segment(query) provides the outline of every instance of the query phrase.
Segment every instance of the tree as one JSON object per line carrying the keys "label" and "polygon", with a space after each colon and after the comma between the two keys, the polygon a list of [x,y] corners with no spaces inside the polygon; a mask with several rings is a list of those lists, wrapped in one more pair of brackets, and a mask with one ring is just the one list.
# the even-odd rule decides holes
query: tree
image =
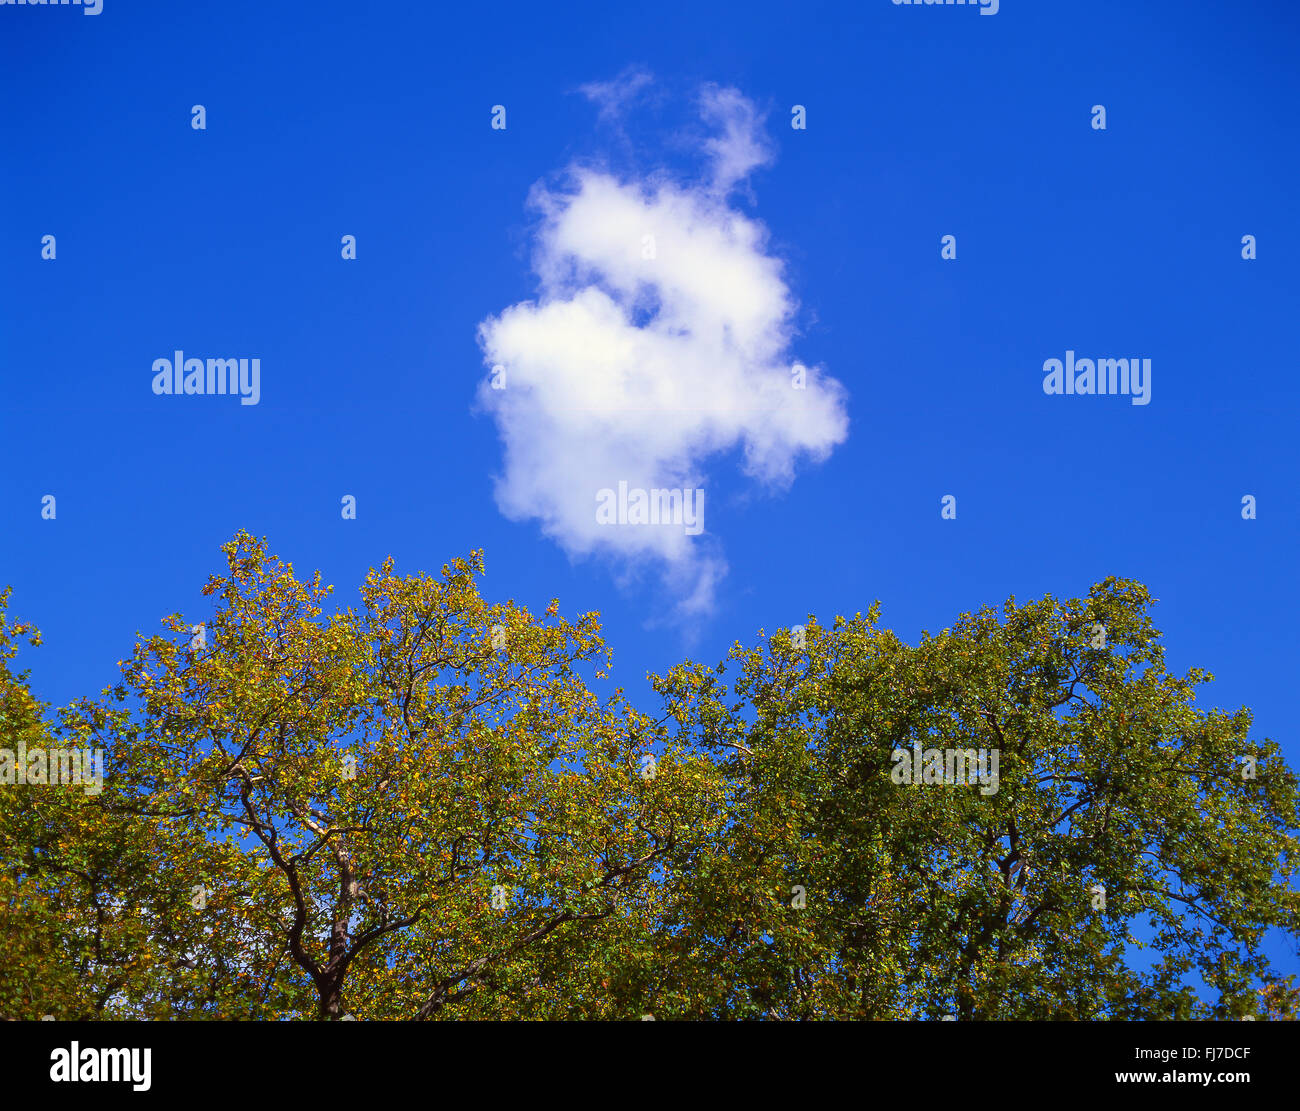
{"label": "tree", "polygon": [[1250,739],[1250,713],[1198,709],[1193,702],[1208,673],[1169,674],[1144,586],[1110,578],[1082,598],[983,609],[911,647],[878,625],[879,611],[783,631],[712,669],[689,661],[653,681],[665,702],[658,720],[592,690],[610,663],[595,613],[574,620],[480,597],[481,553],[428,574],[397,576],[391,559],[364,577],[358,606],[329,614],[319,575],[304,583],[260,541],[240,532],[224,549],[226,569],[203,588],[215,607],[201,622],[170,615],[161,635],[139,639],[115,687],[51,713],[10,666],[19,638],[40,643],[34,627],[6,619],[7,592],[0,594],[0,747],[102,749],[103,791],[0,785],[0,1016],[26,1018],[444,1018],[1033,1018],[1294,1017],[1299,993],[1260,952],[1267,929],[1300,937],[1300,896],[1294,891],[1300,792],[1275,743]]}
{"label": "tree", "polygon": [[[89,1019],[114,1016],[128,997],[143,1001],[142,1012],[152,1017],[192,1015],[205,997],[231,1006],[234,986],[221,977],[221,929],[201,938],[194,930],[168,929],[164,923],[184,921],[174,912],[189,896],[180,890],[175,870],[184,862],[197,869],[220,858],[223,850],[188,831],[148,830],[133,814],[109,805],[89,786],[30,783],[0,787],[0,904],[3,908],[4,964],[0,971],[0,1015],[7,1017]],[[37,766],[82,730],[71,712],[60,729],[46,722],[47,708],[32,698],[26,671],[15,675],[9,667],[19,636],[38,646],[39,631],[23,622],[6,624],[7,591],[0,595],[0,734],[10,762],[21,752],[42,757]],[[186,969],[187,953],[205,943],[218,973],[202,984]],[[111,784],[118,766],[98,766]]]}
{"label": "tree", "polygon": [[[776,634],[762,648],[732,650],[733,686],[716,670],[689,663],[656,680],[680,726],[679,740],[713,756],[725,769],[730,823],[721,839],[677,877],[679,918],[660,937],[660,988],[692,1013],[789,1017],[1140,1018],[1293,1014],[1296,988],[1273,973],[1258,946],[1267,928],[1300,933],[1300,897],[1296,892],[1297,779],[1273,742],[1249,739],[1250,715],[1194,708],[1195,689],[1213,676],[1195,669],[1182,678],[1168,674],[1143,585],[1109,578],[1085,598],[982,610],[912,648],[876,625],[879,612]],[[952,779],[966,769],[965,750],[985,750],[987,783],[944,783],[951,769],[926,755],[950,756]],[[1137,949],[1151,949],[1155,964],[1142,972]],[[1199,977],[1211,996],[1201,1003],[1193,989]]]}
{"label": "tree", "polygon": [[[88,978],[119,1014],[299,1015],[431,1018],[519,978],[542,980],[528,958],[551,940],[580,929],[586,945],[642,896],[656,868],[698,825],[693,801],[707,783],[707,762],[660,750],[653,779],[640,774],[660,730],[616,695],[601,705],[579,676],[579,667],[601,668],[603,649],[596,618],[540,620],[514,604],[489,606],[476,590],[482,555],[444,567],[441,578],[394,575],[391,560],[365,577],[359,609],[323,617],[320,575],[305,585],[259,541],[242,533],[224,547],[229,573],[208,580],[217,611],[201,630],[174,614],[163,622],[168,632],[138,643],[116,688],[63,713],[58,734],[113,754],[102,795],[76,804],[105,817],[126,861],[142,853],[153,863],[147,892],[125,885],[112,892],[137,929],[129,941],[154,979],[114,977],[108,957],[96,956]],[[21,887],[85,852],[88,831],[53,856],[27,849]],[[67,912],[84,926],[97,875],[74,872],[81,885]],[[66,829],[64,819],[48,811],[48,827]]]}

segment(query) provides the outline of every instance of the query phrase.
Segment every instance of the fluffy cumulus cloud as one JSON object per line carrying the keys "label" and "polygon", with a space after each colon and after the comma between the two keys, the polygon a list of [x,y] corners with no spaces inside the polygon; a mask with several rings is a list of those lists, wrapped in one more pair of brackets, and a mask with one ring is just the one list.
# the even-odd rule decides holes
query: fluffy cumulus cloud
{"label": "fluffy cumulus cloud", "polygon": [[[496,420],[504,447],[503,469],[496,483],[497,506],[512,520],[538,520],[543,530],[573,556],[606,555],[627,572],[649,564],[662,575],[680,616],[707,612],[726,567],[719,538],[708,529],[709,501],[704,499],[703,530],[683,520],[640,523],[634,510],[610,521],[611,491],[706,490],[707,461],[741,446],[746,473],[761,485],[783,489],[792,482],[799,458],[822,459],[847,436],[844,389],[819,367],[801,367],[791,350],[796,304],[761,224],[731,205],[730,197],[754,169],[771,160],[771,149],[755,106],[735,90],[707,87],[699,105],[710,136],[701,142],[706,169],[695,181],[675,181],[662,174],[634,180],[582,165],[570,166],[558,185],[535,185],[530,200],[540,215],[534,253],[538,298],[508,307],[479,326],[485,365],[500,368],[481,386],[480,399]],[[601,107],[618,106],[643,80],[591,87],[586,91]]]}

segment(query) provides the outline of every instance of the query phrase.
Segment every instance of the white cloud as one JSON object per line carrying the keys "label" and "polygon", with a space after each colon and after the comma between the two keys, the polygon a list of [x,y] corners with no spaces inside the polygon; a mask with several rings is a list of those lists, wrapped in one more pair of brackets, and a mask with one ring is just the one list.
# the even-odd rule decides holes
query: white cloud
{"label": "white cloud", "polygon": [[579,91],[599,107],[599,120],[608,121],[618,117],[641,90],[653,82],[652,76],[644,70],[629,66],[611,81],[587,83],[579,87]]}
{"label": "white cloud", "polygon": [[689,536],[683,527],[597,523],[597,492],[625,481],[631,489],[705,488],[705,462],[712,456],[743,445],[746,472],[766,486],[787,487],[799,455],[820,459],[847,436],[844,389],[818,367],[808,367],[806,389],[792,389],[794,301],[778,260],[768,254],[766,228],[725,203],[728,192],[772,156],[755,107],[735,90],[708,87],[701,98],[702,114],[719,134],[704,143],[709,169],[702,181],[624,180],[588,167],[570,166],[560,190],[538,184],[529,198],[541,215],[534,258],[539,298],[514,305],[479,325],[485,364],[506,367],[505,390],[483,384],[479,399],[494,414],[504,445],[504,468],[495,486],[499,509],[513,520],[533,519],[572,556],[609,555],[626,570],[657,565],[681,615],[707,612],[726,568],[716,537],[704,536]]}
{"label": "white cloud", "polygon": [[725,195],[737,183],[743,180],[755,169],[770,162],[773,157],[773,151],[762,128],[763,120],[756,112],[754,105],[734,88],[721,88],[710,85],[705,88],[701,96],[701,111],[705,120],[721,130],[721,135],[706,141],[705,149],[713,161],[713,189]]}

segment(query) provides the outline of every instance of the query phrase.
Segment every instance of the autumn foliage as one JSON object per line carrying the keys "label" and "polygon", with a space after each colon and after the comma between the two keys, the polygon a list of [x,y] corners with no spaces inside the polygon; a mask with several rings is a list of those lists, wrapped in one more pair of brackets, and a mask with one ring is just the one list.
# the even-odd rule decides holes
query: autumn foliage
{"label": "autumn foliage", "polygon": [[[1250,738],[1250,713],[1198,709],[1193,700],[1207,673],[1169,674],[1142,585],[1110,578],[1084,598],[982,609],[912,647],[878,625],[878,612],[780,631],[712,668],[688,662],[652,680],[662,702],[651,715],[604,689],[610,660],[595,613],[573,619],[482,598],[480,552],[430,574],[398,575],[391,560],[366,575],[355,607],[329,610],[330,587],[300,579],[259,540],[242,533],[224,547],[226,570],[205,585],[212,612],[165,618],[161,634],[137,642],[115,687],[55,711],[39,703],[12,664],[20,639],[39,644],[35,629],[6,619],[8,592],[0,596],[0,747],[102,749],[104,786],[97,795],[53,784],[0,785],[0,1016],[12,1018],[640,1018],[1036,1018],[1293,1017],[1298,992],[1263,956],[1264,935],[1300,938],[1300,898],[1294,888],[1300,794],[1275,742]],[[998,787],[896,782],[896,752],[996,748],[1001,757]]]}

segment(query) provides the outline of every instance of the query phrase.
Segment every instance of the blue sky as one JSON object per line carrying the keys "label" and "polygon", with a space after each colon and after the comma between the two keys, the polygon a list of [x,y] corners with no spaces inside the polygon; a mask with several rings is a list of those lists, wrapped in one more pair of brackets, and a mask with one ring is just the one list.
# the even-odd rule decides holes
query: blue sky
{"label": "blue sky", "polygon": [[[175,609],[202,620],[200,588],[236,529],[262,534],[303,573],[318,567],[347,605],[365,569],[391,553],[409,571],[484,547],[488,597],[602,612],[619,682],[649,705],[645,676],[689,656],[715,662],[735,638],[883,603],[883,623],[910,639],[1005,597],[1076,596],[1109,574],[1139,578],[1155,592],[1172,668],[1207,667],[1217,676],[1205,704],[1254,708],[1257,734],[1279,739],[1295,764],[1297,449],[1293,319],[1297,297],[1297,11],[1289,4],[1004,1],[991,18],[972,8],[851,4],[494,5],[480,11],[425,4],[105,2],[98,17],[71,7],[0,7],[0,366],[3,370],[0,581],[15,585],[12,611],[41,625],[47,644],[26,655],[39,695],[58,703],[108,684],[135,636]],[[532,441],[527,407],[510,442],[522,458],[573,465],[623,449],[707,490],[706,535],[661,556],[575,532],[570,505],[548,504],[569,474],[523,466],[511,481],[479,325],[539,296],[539,192],[571,203],[574,166],[651,193],[669,184],[696,204],[691,226],[764,229],[750,260],[781,302],[769,364],[816,367],[820,416],[752,420],[688,430],[664,448],[653,425],[581,424]],[[200,357],[259,357],[261,401],[153,395],[152,362],[177,350]],[[1043,394],[1043,364],[1066,354],[1152,359],[1152,401]],[[729,122],[764,153],[719,194],[718,168],[744,146],[707,147]],[[650,77],[621,108],[581,87],[641,73]],[[502,476],[516,500],[515,520],[500,508]],[[940,259],[940,236],[957,236],[957,260]],[[957,496],[957,520],[940,519],[940,498]],[[340,518],[342,495],[357,497],[357,520]],[[41,520],[43,495],[57,496],[57,520]],[[344,234],[357,236],[357,259],[339,257]],[[191,128],[192,105],[205,105],[207,130]],[[790,128],[794,104],[806,107],[807,130]],[[1240,517],[1245,494],[1257,497],[1258,519]],[[1246,234],[1257,236],[1258,259],[1241,258]],[[57,236],[57,259],[40,258],[47,234]],[[1091,127],[1095,104],[1106,106],[1107,130]],[[607,290],[608,272],[578,286]]]}

